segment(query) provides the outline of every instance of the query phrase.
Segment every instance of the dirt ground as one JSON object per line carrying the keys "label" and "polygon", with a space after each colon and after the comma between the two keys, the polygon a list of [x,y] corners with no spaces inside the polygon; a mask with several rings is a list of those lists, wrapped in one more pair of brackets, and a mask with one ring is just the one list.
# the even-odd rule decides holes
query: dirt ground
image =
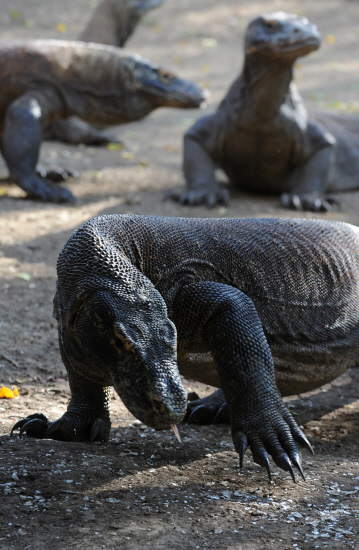
{"label": "dirt ground", "polygon": [[[240,473],[228,426],[203,427],[181,426],[182,446],[170,432],[156,432],[135,421],[116,395],[112,401],[113,432],[109,444],[99,445],[39,441],[8,435],[15,421],[31,412],[42,411],[55,420],[65,411],[69,396],[65,370],[59,355],[56,327],[51,315],[57,255],[72,232],[87,218],[106,213],[139,213],[182,216],[290,216],[294,214],[280,207],[278,198],[233,192],[229,208],[191,208],[161,201],[165,190],[183,185],[181,170],[181,135],[203,112],[162,109],[140,122],[116,128],[127,145],[123,151],[45,143],[40,158],[45,166],[60,165],[80,171],[80,178],[67,184],[79,200],[75,206],[44,204],[24,200],[20,188],[0,181],[0,384],[17,384],[21,396],[0,402],[0,549],[138,549],[270,549],[359,548],[359,457],[359,371],[354,369],[319,391],[288,399],[291,410],[314,446],[315,456],[302,452],[306,479],[293,484],[288,475],[273,466],[274,480],[270,485],[263,470],[254,464],[248,452],[244,469]],[[283,10],[305,14],[318,25],[323,37],[322,49],[297,64],[296,80],[308,106],[353,112],[359,110],[359,2],[355,0],[277,0],[267,1],[165,0],[164,5],[146,17],[127,47],[188,78],[209,87],[212,95],[206,112],[212,111],[238,72],[243,59],[242,40],[247,21],[261,12]],[[88,0],[14,0],[3,3],[0,13],[0,37],[76,38],[96,1]],[[345,221],[359,225],[359,192],[340,195],[341,208],[316,217]],[[205,396],[211,388],[187,381],[185,386]],[[0,177],[7,177],[6,167],[0,160]]]}

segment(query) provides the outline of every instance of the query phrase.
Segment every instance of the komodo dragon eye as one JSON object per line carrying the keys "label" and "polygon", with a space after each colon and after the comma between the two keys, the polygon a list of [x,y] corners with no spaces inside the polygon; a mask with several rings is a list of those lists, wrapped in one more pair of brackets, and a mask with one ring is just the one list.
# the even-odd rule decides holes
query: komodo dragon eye
{"label": "komodo dragon eye", "polygon": [[114,346],[120,354],[128,353],[129,351],[133,351],[133,346],[132,342],[128,341],[127,338],[116,330],[115,331],[115,335],[112,341],[112,342]]}
{"label": "komodo dragon eye", "polygon": [[173,75],[171,73],[162,71],[160,70],[158,73],[158,75],[160,79],[163,83],[168,83],[173,77]]}
{"label": "komodo dragon eye", "polygon": [[277,27],[277,22],[273,21],[266,21],[265,24],[266,28],[273,30]]}

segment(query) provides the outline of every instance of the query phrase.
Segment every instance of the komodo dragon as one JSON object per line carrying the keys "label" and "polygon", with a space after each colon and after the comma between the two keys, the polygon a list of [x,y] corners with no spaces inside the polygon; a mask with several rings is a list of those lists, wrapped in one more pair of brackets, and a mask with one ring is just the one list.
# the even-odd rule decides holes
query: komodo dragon
{"label": "komodo dragon", "polygon": [[110,46],[56,40],[14,41],[0,41],[0,112],[2,145],[1,149],[12,179],[32,198],[50,201],[71,201],[75,199],[67,188],[52,185],[50,181],[36,173],[36,166],[44,128],[57,119],[75,115],[91,123],[103,125],[113,125],[141,119],[158,107],[194,108],[201,104],[205,96],[202,90],[196,85],[159,68],[137,55]]}
{"label": "komodo dragon", "polygon": [[209,206],[228,201],[228,190],[220,187],[215,175],[216,167],[222,168],[231,183],[237,187],[251,192],[280,193],[282,206],[313,211],[329,210],[335,198],[328,193],[359,188],[359,117],[320,112],[308,112],[292,80],[293,76],[293,65],[297,59],[319,48],[320,36],[316,27],[308,22],[306,18],[280,12],[257,17],[248,25],[245,38],[245,58],[242,72],[232,85],[215,113],[200,119],[187,132],[184,139],[184,172],[188,187],[185,192],[172,191],[167,195],[181,203],[193,205],[205,203]]}
{"label": "komodo dragon", "polygon": [[[142,17],[150,10],[163,3],[163,0],[102,0],[94,11],[78,40],[86,42],[92,42],[120,47],[124,46]],[[67,119],[60,119],[51,124],[45,131],[44,138],[51,140],[59,140],[66,143],[76,144],[83,143],[89,145],[103,145],[111,142],[122,143],[114,133],[107,130],[97,128],[76,117],[71,117]]]}
{"label": "komodo dragon", "polygon": [[[131,413],[147,425],[161,430],[180,423],[186,413],[186,395],[179,375],[222,388],[227,402],[234,444],[242,466],[244,451],[249,445],[255,462],[266,467],[270,476],[269,456],[294,478],[293,466],[303,473],[296,443],[310,445],[279,397],[307,391],[325,384],[357,362],[359,353],[359,229],[348,224],[321,220],[275,219],[192,219],[110,214],[88,221],[73,234],[59,256],[57,290],[54,300],[54,315],[58,322],[60,351],[68,373],[72,396],[66,413],[52,424],[41,414],[31,415],[15,424],[14,428],[33,436],[64,440],[107,440],[110,432],[109,403],[109,386],[113,386]],[[209,410],[213,418],[217,411]]]}

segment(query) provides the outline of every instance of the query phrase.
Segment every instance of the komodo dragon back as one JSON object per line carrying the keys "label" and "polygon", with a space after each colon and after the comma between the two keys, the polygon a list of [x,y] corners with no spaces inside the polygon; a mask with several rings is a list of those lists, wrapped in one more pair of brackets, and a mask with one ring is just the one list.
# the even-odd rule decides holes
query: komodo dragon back
{"label": "komodo dragon back", "polygon": [[230,421],[234,445],[242,466],[245,449],[250,446],[255,462],[266,467],[270,477],[269,456],[295,479],[293,467],[303,475],[297,444],[311,446],[284,405],[279,392],[295,394],[328,382],[358,362],[359,318],[359,230],[347,224],[321,220],[259,219],[196,219],[112,215],[90,220],[74,233],[59,256],[57,292],[54,301],[62,357],[68,372],[72,397],[66,414],[54,423],[40,415],[21,420],[14,426],[29,435],[67,440],[108,438],[110,424],[106,388],[112,384],[131,412],[150,426],[163,429],[181,421],[185,412],[185,393],[178,373],[207,384],[209,378],[220,390],[210,400],[188,403],[187,420],[209,423],[225,417]]}

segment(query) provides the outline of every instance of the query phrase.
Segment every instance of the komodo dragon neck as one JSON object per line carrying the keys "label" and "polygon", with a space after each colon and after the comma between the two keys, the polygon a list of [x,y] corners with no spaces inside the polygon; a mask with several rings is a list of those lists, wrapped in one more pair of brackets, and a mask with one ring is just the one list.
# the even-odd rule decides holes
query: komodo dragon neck
{"label": "komodo dragon neck", "polygon": [[281,106],[285,102],[286,96],[290,93],[289,88],[293,75],[293,68],[294,60],[273,59],[255,54],[248,54],[246,57],[243,70],[241,77],[242,83],[241,91],[247,113],[252,117],[262,120],[271,119],[278,113]]}
{"label": "komodo dragon neck", "polygon": [[93,42],[120,47],[124,45],[128,38],[132,33],[140,17],[140,13],[136,18],[133,9],[132,11],[125,1],[122,3],[117,0],[102,0],[93,13],[85,28],[78,39],[87,42]]}

